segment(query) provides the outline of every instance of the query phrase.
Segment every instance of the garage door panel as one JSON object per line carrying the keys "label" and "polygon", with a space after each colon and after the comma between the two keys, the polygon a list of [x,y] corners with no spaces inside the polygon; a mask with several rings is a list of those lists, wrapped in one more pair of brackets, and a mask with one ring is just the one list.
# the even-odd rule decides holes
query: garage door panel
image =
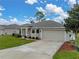
{"label": "garage door panel", "polygon": [[43,40],[47,40],[60,41],[64,41],[64,31],[47,31],[49,30],[45,31],[47,30],[43,31]]}

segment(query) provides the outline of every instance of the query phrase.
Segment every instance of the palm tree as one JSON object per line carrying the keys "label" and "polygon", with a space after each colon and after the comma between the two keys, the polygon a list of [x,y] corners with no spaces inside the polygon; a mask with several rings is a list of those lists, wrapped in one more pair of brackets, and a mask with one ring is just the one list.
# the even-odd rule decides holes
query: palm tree
{"label": "palm tree", "polygon": [[44,21],[45,19],[45,14],[41,11],[37,11],[35,15],[36,16],[36,20],[39,21]]}

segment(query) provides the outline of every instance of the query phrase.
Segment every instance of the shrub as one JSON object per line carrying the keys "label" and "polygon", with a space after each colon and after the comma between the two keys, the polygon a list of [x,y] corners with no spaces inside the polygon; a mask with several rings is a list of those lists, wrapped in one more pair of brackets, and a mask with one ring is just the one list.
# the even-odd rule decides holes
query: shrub
{"label": "shrub", "polygon": [[12,36],[15,36],[15,33],[13,33]]}
{"label": "shrub", "polygon": [[16,34],[16,37],[23,37],[19,34]]}
{"label": "shrub", "polygon": [[4,34],[1,35],[4,36]]}
{"label": "shrub", "polygon": [[39,39],[37,36],[36,39]]}
{"label": "shrub", "polygon": [[35,37],[32,37],[32,39],[35,39]]}
{"label": "shrub", "polygon": [[24,36],[24,38],[27,38],[27,36]]}
{"label": "shrub", "polygon": [[31,36],[27,37],[31,39]]}
{"label": "shrub", "polygon": [[38,37],[35,38],[38,40],[40,40],[40,38]]}
{"label": "shrub", "polygon": [[12,36],[18,37],[22,37],[20,36],[22,35],[18,34],[13,33]]}

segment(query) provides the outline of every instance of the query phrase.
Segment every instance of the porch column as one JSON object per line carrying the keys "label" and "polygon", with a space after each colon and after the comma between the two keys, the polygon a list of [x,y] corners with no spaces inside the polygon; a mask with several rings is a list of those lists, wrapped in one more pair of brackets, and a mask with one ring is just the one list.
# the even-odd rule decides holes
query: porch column
{"label": "porch column", "polygon": [[21,37],[22,35],[22,26],[21,28]]}
{"label": "porch column", "polygon": [[32,38],[32,29],[31,27],[30,35]]}
{"label": "porch column", "polygon": [[26,35],[25,36],[29,35],[28,34],[28,32],[27,34],[28,30],[29,29],[25,28]]}
{"label": "porch column", "polygon": [[65,31],[64,33],[64,37],[65,41],[68,41],[67,35],[68,35]]}
{"label": "porch column", "polygon": [[40,39],[44,39],[42,37],[42,29],[39,30],[41,30]]}

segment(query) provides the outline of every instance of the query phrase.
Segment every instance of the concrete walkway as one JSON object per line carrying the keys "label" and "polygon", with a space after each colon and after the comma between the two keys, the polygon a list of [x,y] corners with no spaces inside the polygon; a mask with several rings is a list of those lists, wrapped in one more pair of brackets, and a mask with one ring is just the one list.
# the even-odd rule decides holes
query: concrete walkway
{"label": "concrete walkway", "polygon": [[52,57],[63,43],[61,42],[45,41],[41,40],[40,41],[32,42],[34,43],[27,44],[17,47],[8,49],[0,50],[0,59],[52,59]]}

